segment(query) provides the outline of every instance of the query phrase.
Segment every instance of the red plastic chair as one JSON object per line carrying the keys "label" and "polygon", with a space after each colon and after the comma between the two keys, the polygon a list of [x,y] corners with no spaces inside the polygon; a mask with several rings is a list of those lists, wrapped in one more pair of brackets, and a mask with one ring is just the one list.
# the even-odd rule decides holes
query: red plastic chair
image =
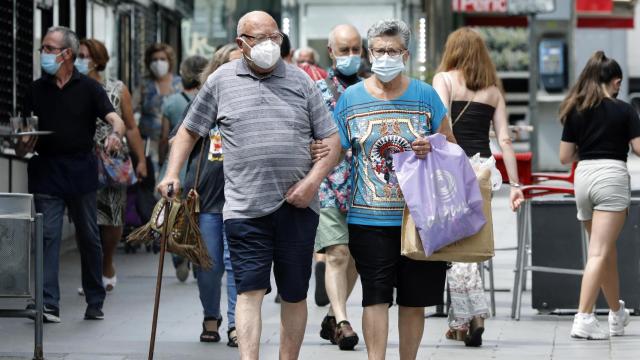
{"label": "red plastic chair", "polygon": [[532,179],[533,183],[537,184],[541,182],[548,181],[563,181],[572,184],[574,183],[575,173],[577,165],[577,162],[574,162],[569,173],[558,173],[542,172],[532,173]]}
{"label": "red plastic chair", "polygon": [[[528,185],[533,184],[531,167],[532,156],[532,152],[525,152],[521,153],[515,153],[517,164],[518,176],[521,184]],[[496,166],[502,175],[503,183],[508,184],[509,180],[502,154],[500,153],[494,153],[493,155],[496,160]]]}

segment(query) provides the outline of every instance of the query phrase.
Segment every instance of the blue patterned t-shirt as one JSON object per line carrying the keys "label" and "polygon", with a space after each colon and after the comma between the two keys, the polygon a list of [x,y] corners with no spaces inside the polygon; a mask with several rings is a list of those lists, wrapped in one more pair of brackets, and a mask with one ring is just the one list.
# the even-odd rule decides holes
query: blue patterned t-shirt
{"label": "blue patterned t-shirt", "polygon": [[436,132],[448,111],[433,88],[429,85],[412,78],[407,89],[399,98],[391,100],[382,100],[372,97],[366,90],[363,82],[350,86],[340,98],[334,111],[334,117],[338,126],[342,147],[352,150],[353,158],[351,168],[351,192],[347,222],[351,224],[382,226],[401,226],[402,214],[405,202],[393,168],[392,154],[411,150],[411,144],[421,134],[429,135]]}

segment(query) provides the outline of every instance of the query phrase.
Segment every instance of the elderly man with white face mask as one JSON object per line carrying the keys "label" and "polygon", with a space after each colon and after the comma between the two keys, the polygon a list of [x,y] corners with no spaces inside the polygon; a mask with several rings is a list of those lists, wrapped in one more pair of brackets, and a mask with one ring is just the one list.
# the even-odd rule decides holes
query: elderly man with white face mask
{"label": "elderly man with white face mask", "polygon": [[[306,299],[311,271],[311,261],[319,215],[318,189],[321,182],[337,163],[339,155],[339,140],[336,127],[318,89],[304,73],[294,66],[283,62],[280,57],[281,34],[274,19],[265,12],[253,11],[239,19],[236,40],[244,58],[221,65],[207,80],[195,99],[173,142],[166,176],[157,186],[164,196],[171,196],[170,188],[177,190],[180,186],[178,172],[199,136],[206,136],[213,125],[217,125],[222,135],[225,204],[223,215],[237,290],[236,324],[241,359],[258,359],[261,328],[261,306],[264,295],[271,290],[270,277],[272,263],[279,294],[282,299],[280,343],[280,359],[297,359],[304,335],[307,317]],[[312,140],[321,140],[330,146],[330,154],[313,164],[309,146]]]}
{"label": "elderly man with white face mask", "polygon": [[363,331],[369,359],[384,359],[386,354],[389,306],[394,303],[394,286],[397,290],[396,302],[399,306],[398,322],[401,359],[415,359],[423,333],[424,323],[424,307],[442,304],[446,267],[446,263],[417,261],[401,256],[400,245],[402,213],[405,202],[393,168],[392,154],[405,151],[414,151],[418,158],[424,158],[430,150],[430,145],[423,136],[439,132],[445,134],[450,141],[454,141],[445,107],[435,91],[430,85],[403,75],[409,55],[410,30],[404,22],[397,20],[384,20],[376,23],[368,31],[368,50],[374,75],[360,83],[350,86],[339,99],[334,111],[334,117],[339,129],[342,147],[353,152],[351,164],[352,180],[347,219],[350,250],[361,278],[363,297]]}

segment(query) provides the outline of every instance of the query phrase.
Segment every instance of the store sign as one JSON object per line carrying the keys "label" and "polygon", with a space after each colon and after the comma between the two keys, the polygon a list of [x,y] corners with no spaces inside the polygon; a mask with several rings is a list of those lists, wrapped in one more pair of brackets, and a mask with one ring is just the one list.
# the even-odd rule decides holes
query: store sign
{"label": "store sign", "polygon": [[611,13],[613,9],[613,0],[576,0],[576,9],[578,13]]}
{"label": "store sign", "polygon": [[508,9],[508,0],[452,0],[452,9],[454,12],[473,13],[506,13]]}
{"label": "store sign", "polygon": [[473,13],[501,13],[520,14],[543,13],[553,12],[555,8],[555,0],[452,0],[452,9],[454,12]]}

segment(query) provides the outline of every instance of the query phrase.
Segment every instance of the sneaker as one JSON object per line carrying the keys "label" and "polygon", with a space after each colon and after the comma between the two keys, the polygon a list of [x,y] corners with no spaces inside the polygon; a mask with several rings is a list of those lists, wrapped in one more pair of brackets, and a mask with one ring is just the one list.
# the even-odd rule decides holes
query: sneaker
{"label": "sneaker", "polygon": [[[43,323],[60,323],[59,309],[55,307],[48,305],[43,305]],[[29,304],[26,309],[29,310],[35,310],[35,304]],[[29,315],[29,319],[35,320],[35,313]]]}
{"label": "sneaker", "polygon": [[115,287],[117,282],[117,278],[115,274],[114,276],[110,278],[108,277],[103,276],[102,279],[103,285],[106,291],[106,292],[110,292],[114,290]]}
{"label": "sneaker", "polygon": [[335,317],[326,315],[323,320],[321,324],[321,328],[320,335],[322,339],[329,340],[332,344],[336,344],[335,339],[336,326],[337,326]]}
{"label": "sneaker", "polygon": [[180,282],[184,282],[188,279],[190,272],[189,263],[188,261],[184,259],[179,259],[182,260],[178,262],[175,269],[176,269],[176,276]]}
{"label": "sneaker", "polygon": [[335,344],[336,342],[341,350],[353,350],[355,346],[358,342],[359,338],[356,332],[352,328],[349,322],[345,320],[337,324],[335,335]]}
{"label": "sneaker", "polygon": [[326,264],[323,262],[317,262],[315,266],[315,301],[318,306],[324,306],[328,305],[330,301],[326,292],[325,281],[325,274]]}
{"label": "sneaker", "polygon": [[87,320],[103,320],[104,318],[104,314],[101,309],[96,306],[89,305],[86,310],[85,313],[84,319]]}
{"label": "sneaker", "polygon": [[576,338],[591,340],[605,340],[609,338],[609,334],[601,328],[597,319],[594,314],[579,314],[581,313],[575,315],[573,325],[571,331],[571,337]]}
{"label": "sneaker", "polygon": [[610,311],[608,316],[609,330],[611,336],[620,336],[624,335],[624,328],[629,324],[630,320],[630,314],[629,310],[625,308],[625,302],[619,299],[620,306],[621,306],[618,312]]}

